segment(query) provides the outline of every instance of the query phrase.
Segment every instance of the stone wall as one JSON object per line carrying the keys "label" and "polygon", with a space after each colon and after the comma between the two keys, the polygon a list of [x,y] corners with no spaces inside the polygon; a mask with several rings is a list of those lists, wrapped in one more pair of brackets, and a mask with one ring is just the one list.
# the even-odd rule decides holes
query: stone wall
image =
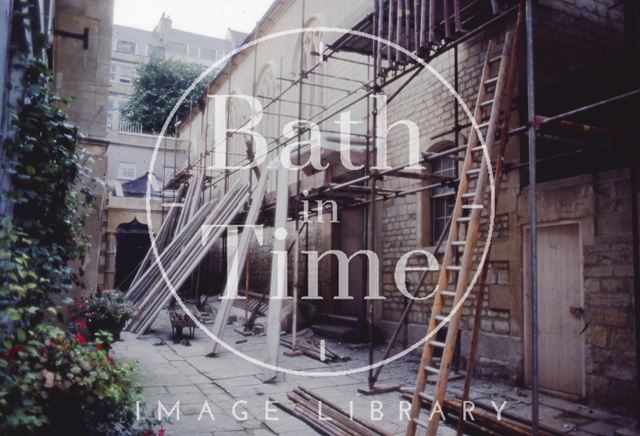
{"label": "stone wall", "polygon": [[[54,86],[57,93],[64,97],[70,97],[71,101],[64,109],[68,116],[70,122],[76,126],[82,138],[80,141],[94,161],[89,164],[93,177],[104,181],[107,167],[106,151],[108,146],[106,138],[107,104],[109,88],[109,77],[111,42],[113,19],[113,0],[60,0],[55,2],[55,30],[77,34],[83,34],[85,28],[89,30],[86,49],[83,41],[69,36],[55,35],[53,43],[53,56]],[[92,291],[104,282],[99,272],[102,240],[102,212],[92,212],[87,219],[85,225],[89,238],[90,248],[82,263],[81,275],[83,283],[83,288]],[[97,185],[95,195],[97,207],[102,207],[106,199],[107,191]]]}
{"label": "stone wall", "polygon": [[625,170],[599,177],[594,182],[594,187],[598,209],[601,213],[596,216],[596,236],[593,244],[585,244],[584,249],[584,276],[586,321],[590,324],[586,331],[587,355],[587,380],[588,396],[607,403],[631,406],[636,401],[636,362],[634,342],[634,303],[633,280],[633,265],[631,237],[631,192],[628,174]]}
{"label": "stone wall", "polygon": [[93,137],[106,138],[107,106],[109,87],[109,75],[113,18],[113,0],[60,0],[56,2],[55,29],[82,35],[85,28],[89,29],[88,47],[85,49],[81,40],[59,35],[55,36],[53,47],[54,57],[55,87],[62,96],[73,97],[73,99],[65,109],[70,119],[79,129],[82,134]]}

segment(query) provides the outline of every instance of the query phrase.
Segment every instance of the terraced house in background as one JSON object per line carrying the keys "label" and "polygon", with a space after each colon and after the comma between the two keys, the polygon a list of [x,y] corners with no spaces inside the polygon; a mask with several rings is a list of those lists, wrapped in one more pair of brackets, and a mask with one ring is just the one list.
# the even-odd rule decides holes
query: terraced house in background
{"label": "terraced house in background", "polygon": [[114,24],[113,33],[110,75],[111,90],[109,100],[108,129],[113,130],[135,131],[136,127],[120,117],[119,112],[126,104],[131,93],[136,68],[140,63],[145,63],[153,56],[178,60],[207,67],[244,41],[247,34],[228,28],[225,38],[217,38],[184,31],[174,28],[172,18],[163,14],[154,29],[150,31]]}

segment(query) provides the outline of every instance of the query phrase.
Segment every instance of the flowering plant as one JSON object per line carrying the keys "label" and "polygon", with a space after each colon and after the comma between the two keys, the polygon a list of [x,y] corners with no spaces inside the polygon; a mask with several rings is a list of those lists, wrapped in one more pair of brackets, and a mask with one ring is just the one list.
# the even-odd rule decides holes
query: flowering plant
{"label": "flowering plant", "polygon": [[145,434],[136,424],[136,402],[142,400],[142,388],[130,378],[136,364],[128,363],[117,363],[108,353],[101,342],[91,342],[79,333],[67,333],[56,327],[41,325],[28,333],[24,341],[7,338],[3,344],[3,353],[0,358],[0,434],[57,434],[94,435]]}
{"label": "flowering plant", "polygon": [[98,331],[105,331],[111,333],[115,339],[118,339],[121,331],[125,325],[126,321],[130,319],[133,313],[133,307],[121,292],[115,291],[104,291],[99,295],[86,297],[72,307],[71,317],[74,322],[76,327],[81,331],[85,329],[94,337]]}

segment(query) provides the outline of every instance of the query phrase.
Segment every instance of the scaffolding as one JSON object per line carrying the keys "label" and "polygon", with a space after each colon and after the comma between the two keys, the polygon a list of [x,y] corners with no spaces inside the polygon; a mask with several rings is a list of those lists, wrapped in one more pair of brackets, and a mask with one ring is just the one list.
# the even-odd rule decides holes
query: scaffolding
{"label": "scaffolding", "polygon": [[[258,94],[254,84],[253,95],[264,101],[262,113],[277,117],[279,133],[283,118],[302,120],[304,108],[316,110],[308,119],[319,126],[350,107],[364,102],[367,106],[366,134],[355,133],[351,137],[365,149],[364,170],[343,182],[328,181],[303,193],[299,170],[289,203],[289,217],[295,224],[294,261],[293,296],[296,303],[301,279],[298,262],[302,231],[309,227],[300,223],[301,201],[306,200],[333,200],[342,208],[362,208],[363,223],[362,248],[376,252],[376,203],[402,198],[440,187],[454,185],[460,181],[459,177],[445,177],[429,172],[428,163],[445,156],[456,156],[467,148],[458,144],[461,132],[472,125],[461,121],[457,100],[453,99],[454,125],[433,135],[432,139],[453,133],[456,147],[439,153],[423,154],[421,160],[425,170],[418,173],[406,170],[412,163],[403,164],[384,171],[371,169],[376,150],[378,113],[374,96],[381,94],[393,84],[398,85],[386,99],[389,104],[424,70],[422,65],[391,45],[350,34],[338,38],[334,43],[315,53],[316,63],[305,69],[301,43],[299,72],[295,78],[278,77],[281,92],[272,97]],[[534,9],[533,0],[499,2],[495,0],[445,1],[436,9],[436,0],[375,0],[375,9],[352,29],[367,33],[402,47],[425,62],[429,62],[453,50],[454,68],[454,90],[459,91],[458,46],[497,24],[514,18],[518,10],[522,10],[525,32],[523,52],[527,55],[524,71],[525,86],[518,103],[526,103],[526,123],[501,133],[506,136],[527,136],[528,160],[520,163],[498,162],[507,171],[528,168],[528,186],[537,186],[537,163],[567,157],[567,152],[539,159],[536,151],[536,142],[540,137],[558,141],[572,141],[577,136],[599,135],[629,142],[637,139],[612,130],[578,123],[569,119],[577,115],[640,96],[639,88],[549,117],[540,117],[535,106]],[[538,396],[537,299],[536,195],[529,195],[531,298],[530,315],[531,329],[532,418],[530,424],[533,435],[539,432]],[[368,77],[363,81],[320,72],[320,67],[328,62],[358,65],[367,69]],[[166,187],[174,189],[188,181],[194,172],[205,171],[207,158],[219,144],[214,144],[198,158],[188,164]],[[343,95],[327,105],[303,101],[304,90],[311,87],[320,87]],[[383,189],[378,184],[385,176],[434,182],[417,188],[401,189]],[[310,129],[302,126],[295,136],[287,138],[284,134],[268,138],[267,155],[276,152],[295,140],[299,142]],[[368,299],[361,311],[368,331],[369,363],[373,364],[374,302]],[[640,298],[637,206],[634,201],[634,287],[637,305]],[[387,358],[406,325],[413,299],[405,307],[383,354],[383,359]],[[207,178],[204,189],[224,184],[226,190],[229,177],[240,170],[228,170],[219,175]],[[383,366],[369,371],[368,390],[375,393],[377,380]],[[314,76],[323,76],[339,82],[340,86],[321,85],[309,79]],[[235,164],[251,163],[254,159],[252,144],[248,140],[246,157]],[[297,113],[282,113],[282,102],[297,105]],[[418,296],[426,277],[423,273],[412,292]],[[451,222],[450,218],[436,245],[440,247]],[[465,395],[467,395],[473,371],[468,371],[465,383]],[[301,0],[301,24],[306,22],[304,0]],[[248,121],[229,134],[240,136]],[[266,202],[262,211],[274,211],[275,204]],[[474,337],[479,318],[479,305],[475,309]],[[473,368],[475,348],[471,349],[468,366]],[[640,357],[640,335],[636,335],[636,355]],[[320,128],[321,133],[336,135],[341,132]],[[363,270],[363,288],[367,288],[368,274]],[[291,349],[296,350],[296,335],[294,327]],[[302,149],[297,147],[297,162],[301,161]],[[633,3],[624,1],[624,7],[633,10]],[[248,41],[261,30],[260,22]],[[636,316],[637,330],[640,331],[640,317]],[[356,59],[340,54],[361,55]],[[254,168],[255,176],[260,177],[260,170]]]}

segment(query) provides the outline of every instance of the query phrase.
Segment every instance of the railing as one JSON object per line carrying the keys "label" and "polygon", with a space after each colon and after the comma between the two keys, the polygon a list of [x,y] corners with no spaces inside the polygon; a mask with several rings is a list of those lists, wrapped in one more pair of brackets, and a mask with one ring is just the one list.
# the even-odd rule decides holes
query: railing
{"label": "railing", "polygon": [[122,133],[134,133],[139,134],[143,133],[143,130],[141,125],[140,124],[131,122],[125,119],[119,119],[118,122],[118,131]]}

